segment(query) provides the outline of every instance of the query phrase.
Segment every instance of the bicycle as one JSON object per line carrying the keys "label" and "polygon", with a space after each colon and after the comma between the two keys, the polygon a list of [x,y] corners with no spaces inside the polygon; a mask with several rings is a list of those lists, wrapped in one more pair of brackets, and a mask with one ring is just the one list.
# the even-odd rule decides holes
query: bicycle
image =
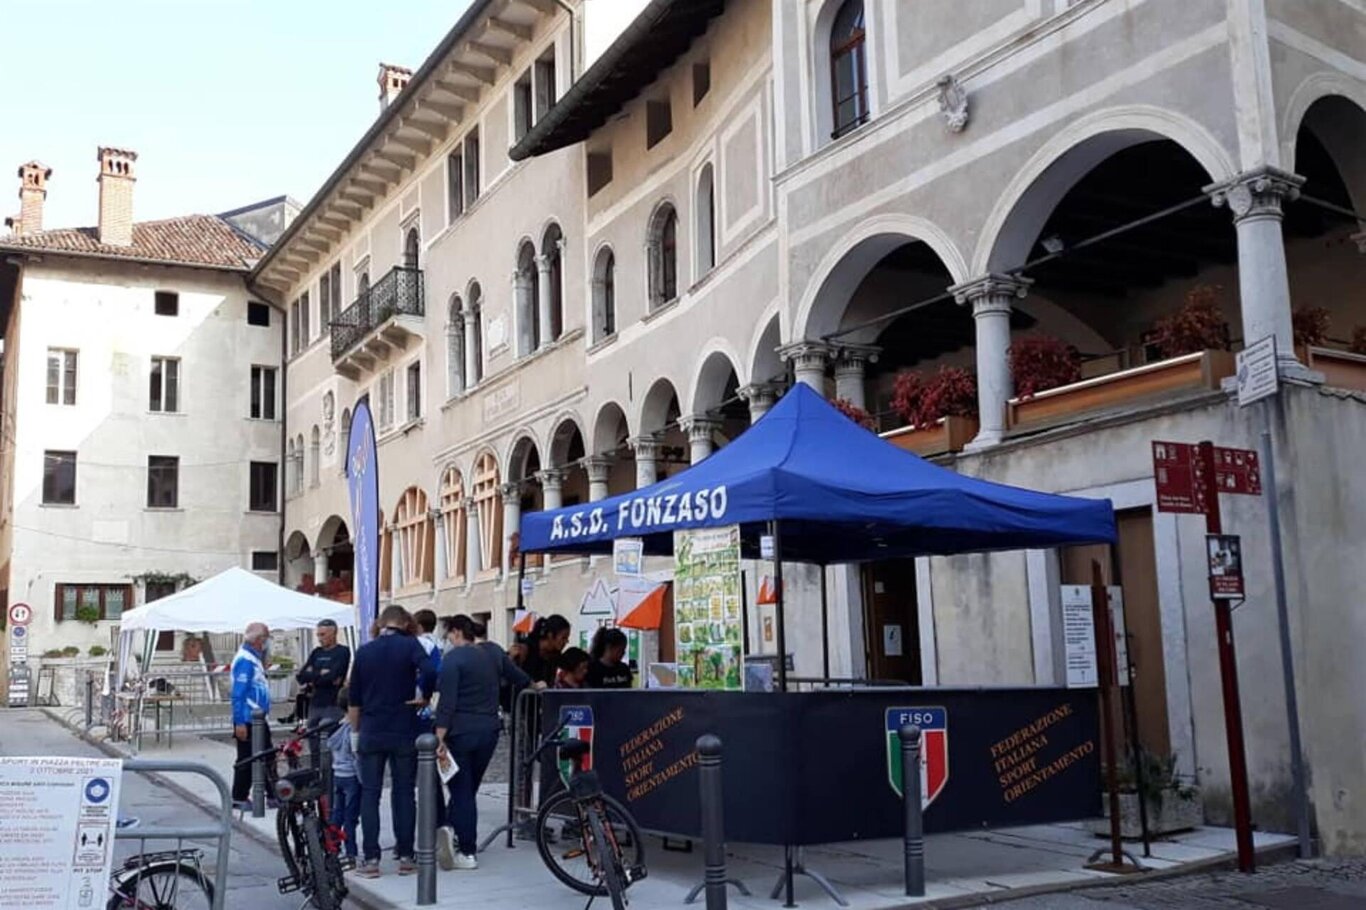
{"label": "bicycle", "polygon": [[[314,736],[320,744],[339,724],[338,720],[315,726],[300,726],[293,737],[282,744],[247,757],[236,763],[240,767],[260,761],[265,771],[267,792],[274,793],[277,800],[276,819],[277,839],[289,874],[276,881],[281,894],[302,892],[317,910],[337,910],[349,892],[343,873],[354,865],[354,861],[342,855],[345,832],[329,820],[332,778],[330,774],[317,767],[300,767],[303,743]],[[287,772],[280,775],[278,764],[282,758]]]}
{"label": "bicycle", "polygon": [[[623,805],[603,791],[596,771],[582,769],[584,761],[591,748],[585,741],[560,739],[566,725],[562,724],[546,736],[524,763],[525,771],[551,746],[558,746],[558,758],[571,764],[568,788],[552,796],[541,806],[536,819],[535,836],[539,854],[553,875],[570,888],[589,896],[589,907],[595,897],[611,897],[613,910],[625,910],[625,890],[647,876],[642,836],[634,820]],[[558,823],[558,836],[553,827]]]}
{"label": "bicycle", "polygon": [[[109,885],[111,894],[105,910],[207,910],[213,906],[214,886],[201,866],[202,849],[180,849],[133,855],[113,872]],[[119,829],[138,826],[137,819],[119,820]],[[83,906],[93,900],[93,894],[78,895]]]}

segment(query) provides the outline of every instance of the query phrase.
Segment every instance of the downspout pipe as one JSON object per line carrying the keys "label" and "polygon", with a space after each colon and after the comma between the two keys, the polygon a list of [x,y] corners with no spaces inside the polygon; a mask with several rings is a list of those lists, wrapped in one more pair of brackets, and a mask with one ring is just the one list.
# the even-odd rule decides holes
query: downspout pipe
{"label": "downspout pipe", "polygon": [[579,73],[578,59],[579,53],[578,43],[576,37],[576,10],[565,0],[555,0],[556,4],[562,8],[569,16],[569,39],[570,43],[569,52],[570,63],[569,82],[570,87],[575,82]]}

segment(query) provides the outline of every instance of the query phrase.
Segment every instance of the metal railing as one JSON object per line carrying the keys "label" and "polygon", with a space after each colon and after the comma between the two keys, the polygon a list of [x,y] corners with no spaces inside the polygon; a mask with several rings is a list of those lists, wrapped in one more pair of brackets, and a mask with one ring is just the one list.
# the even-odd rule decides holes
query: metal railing
{"label": "metal railing", "polygon": [[137,842],[139,855],[160,852],[148,850],[148,841],[174,842],[174,846],[163,848],[177,853],[203,842],[213,842],[212,862],[198,868],[204,878],[211,879],[213,887],[212,910],[221,910],[225,907],[232,826],[230,792],[227,784],[217,772],[205,765],[191,762],[162,760],[124,759],[123,766],[124,772],[147,773],[195,774],[207,778],[216,789],[219,797],[217,810],[209,810],[214,817],[206,823],[165,826],[138,826],[115,831],[115,840],[121,842]]}
{"label": "metal railing", "polygon": [[541,691],[529,688],[520,691],[514,701],[513,710],[508,723],[509,748],[507,821],[489,834],[479,846],[479,852],[483,851],[501,836],[506,834],[506,846],[512,847],[516,834],[530,840],[529,830],[534,824],[538,812],[539,764],[527,769],[526,763],[537,747],[540,738],[541,702]]}
{"label": "metal railing", "polygon": [[397,266],[381,278],[348,307],[331,320],[331,350],[334,361],[342,357],[391,318],[398,315],[423,316],[425,312],[423,272],[416,268]]}

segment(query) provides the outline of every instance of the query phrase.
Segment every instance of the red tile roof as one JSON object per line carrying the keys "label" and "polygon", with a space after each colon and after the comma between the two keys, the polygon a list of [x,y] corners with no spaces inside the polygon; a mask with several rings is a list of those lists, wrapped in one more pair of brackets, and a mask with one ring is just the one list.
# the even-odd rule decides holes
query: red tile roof
{"label": "red tile roof", "polygon": [[43,252],[246,271],[265,254],[266,249],[219,217],[210,215],[191,215],[163,220],[135,223],[132,229],[132,243],[127,247],[100,244],[97,229],[92,227],[48,230],[35,233],[0,238],[0,250]]}

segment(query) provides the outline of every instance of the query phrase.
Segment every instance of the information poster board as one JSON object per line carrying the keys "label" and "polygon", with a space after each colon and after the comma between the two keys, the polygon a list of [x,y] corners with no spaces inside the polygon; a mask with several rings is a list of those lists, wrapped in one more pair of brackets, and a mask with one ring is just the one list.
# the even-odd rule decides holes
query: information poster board
{"label": "information poster board", "polygon": [[1096,651],[1092,591],[1089,586],[1065,585],[1061,589],[1061,600],[1066,672],[1066,684],[1068,688],[1090,688],[1098,685],[1098,664]]}
{"label": "information poster board", "polygon": [[743,686],[743,642],[739,525],[717,528],[677,531],[674,538],[675,568],[675,637],[677,660],[677,683],[680,688],[740,690]]}
{"label": "information poster board", "polygon": [[0,757],[0,871],[0,907],[22,907],[26,910],[67,910],[103,906],[107,897],[122,766],[120,760],[58,757]]}

